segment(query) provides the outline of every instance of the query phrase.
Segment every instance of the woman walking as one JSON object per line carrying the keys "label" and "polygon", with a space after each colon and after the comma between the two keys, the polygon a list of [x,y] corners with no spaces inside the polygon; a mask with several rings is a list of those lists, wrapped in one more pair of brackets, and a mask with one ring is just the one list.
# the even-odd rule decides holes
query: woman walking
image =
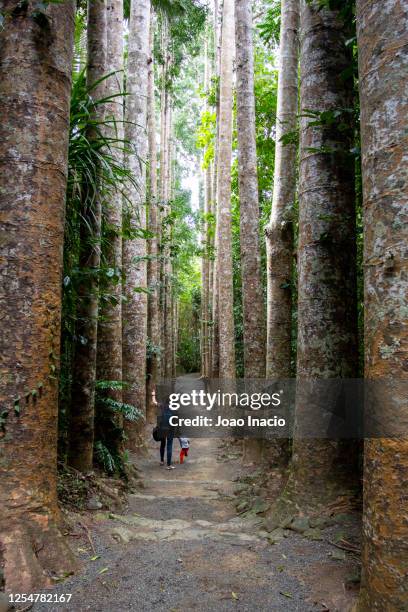
{"label": "woman walking", "polygon": [[[160,422],[158,423],[160,439],[160,465],[164,465],[164,459],[166,449],[167,451],[167,470],[176,469],[172,464],[172,457],[173,443],[175,432],[175,426],[170,425],[170,418],[173,414],[169,406],[169,397],[167,397],[165,401],[161,405],[161,414],[159,418]],[[152,395],[153,404],[157,404],[155,393],[153,390]]]}

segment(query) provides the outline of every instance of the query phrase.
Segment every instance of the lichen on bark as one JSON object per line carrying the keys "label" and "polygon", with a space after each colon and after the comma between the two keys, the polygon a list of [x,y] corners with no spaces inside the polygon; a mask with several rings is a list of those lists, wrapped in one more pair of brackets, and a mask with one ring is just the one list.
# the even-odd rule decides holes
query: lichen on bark
{"label": "lichen on bark", "polygon": [[[378,379],[380,386],[390,391],[381,394],[384,399],[382,407],[384,420],[397,419],[401,432],[407,426],[405,382],[408,377],[407,277],[408,273],[407,229],[408,225],[408,182],[406,168],[407,157],[408,71],[408,52],[406,44],[408,29],[408,5],[400,0],[385,0],[381,2],[357,0],[357,31],[359,54],[359,71],[364,209],[365,321],[365,375],[367,379]],[[358,608],[362,611],[408,610],[408,503],[406,492],[408,473],[408,438],[366,440],[364,472],[363,551],[362,589]]]}
{"label": "lichen on bark", "polygon": [[[293,446],[292,481],[295,497],[300,505],[312,505],[324,501],[336,494],[341,486],[348,486],[349,474],[354,473],[345,456],[342,441],[325,439],[304,439],[301,430],[319,417],[325,406],[309,396],[309,387],[301,382],[314,379],[351,378],[356,376],[358,354],[355,261],[355,218],[354,161],[351,155],[353,132],[349,113],[345,109],[353,108],[353,84],[344,75],[352,59],[346,45],[346,26],[338,10],[333,11],[321,7],[319,3],[301,1],[301,124],[300,147],[298,270],[298,337],[297,360],[298,391],[296,400],[295,437]],[[322,112],[340,111],[342,126],[339,130],[340,121],[325,123]]]}

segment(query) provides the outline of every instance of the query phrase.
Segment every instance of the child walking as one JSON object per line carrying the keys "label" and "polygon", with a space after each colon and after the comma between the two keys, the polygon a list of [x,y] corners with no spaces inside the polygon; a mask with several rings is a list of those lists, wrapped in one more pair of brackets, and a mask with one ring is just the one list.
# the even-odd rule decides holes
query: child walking
{"label": "child walking", "polygon": [[184,460],[184,458],[188,456],[188,451],[190,446],[190,442],[188,438],[180,437],[179,436],[180,448],[181,446],[180,455],[180,464],[183,464]]}

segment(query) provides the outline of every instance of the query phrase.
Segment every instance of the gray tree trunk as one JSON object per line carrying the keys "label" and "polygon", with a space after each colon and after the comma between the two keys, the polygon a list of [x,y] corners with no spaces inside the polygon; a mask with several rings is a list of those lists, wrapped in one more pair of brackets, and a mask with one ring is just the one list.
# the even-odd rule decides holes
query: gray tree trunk
{"label": "gray tree trunk", "polygon": [[[353,131],[349,114],[344,112],[337,123],[312,125],[315,119],[302,115],[301,124],[298,265],[298,344],[297,363],[298,391],[296,401],[296,436],[300,436],[303,429],[313,418],[318,419],[326,406],[314,405],[302,382],[313,379],[352,378],[356,376],[358,351],[356,294],[354,161],[350,153],[353,140]],[[309,3],[302,0],[301,23],[301,112],[308,110],[319,112],[353,108],[353,89],[351,81],[339,77],[350,64],[351,58],[346,46],[346,29],[339,12],[322,8],[318,2]],[[296,437],[293,447],[293,473],[296,498],[301,505],[312,505],[323,502],[338,492],[341,485],[348,486],[349,476],[346,472],[347,458],[341,453],[342,445],[339,440],[315,439]],[[341,122],[343,129],[337,128]]]}
{"label": "gray tree trunk", "polygon": [[[397,0],[376,3],[365,0],[357,0],[357,32],[359,52],[359,80],[360,88],[365,247],[365,378],[378,381],[384,423],[397,423],[403,437],[367,439],[365,443],[362,589],[358,609],[362,612],[408,609],[408,505],[406,484],[408,479],[408,424],[406,399],[408,335],[407,318],[408,286],[407,230],[408,224],[408,180],[406,167],[408,99],[408,49],[406,44],[408,28],[408,4]],[[366,407],[369,416],[372,405]]]}
{"label": "gray tree trunk", "polygon": [[[136,231],[146,228],[146,163],[148,151],[148,143],[146,125],[147,109],[150,12],[150,0],[141,0],[132,4],[129,27],[126,111],[125,135],[131,146],[128,162],[137,186],[129,190],[128,196],[130,203],[127,203],[131,230]],[[124,241],[123,248],[123,260],[126,277],[125,286],[126,301],[123,306],[123,379],[131,386],[123,392],[124,401],[135,406],[145,412],[146,394],[146,349],[147,327],[147,299],[146,240],[138,236]],[[127,429],[131,444],[135,431],[134,427]]]}
{"label": "gray tree trunk", "polygon": [[[97,359],[97,380],[122,381],[122,285],[121,281],[122,263],[122,192],[118,189],[110,195],[109,201],[105,202],[104,208],[102,212],[104,221],[109,230],[103,254],[105,258],[105,263],[114,274],[106,289],[113,298],[99,304],[100,317],[98,324]],[[108,0],[107,7],[107,51],[106,74],[115,73],[106,80],[106,96],[113,96],[119,94],[123,89],[123,0]],[[106,105],[105,119],[107,123],[105,130],[108,138],[123,140],[123,97],[116,97]],[[119,164],[123,162],[123,155],[122,144],[115,149],[113,144],[111,152]],[[107,395],[118,402],[122,400],[122,390],[108,390]],[[110,423],[121,426],[123,421],[120,414],[111,415]],[[106,419],[104,419],[105,435],[109,436]],[[117,436],[111,436],[112,442],[117,439],[118,451],[120,442]]]}
{"label": "gray tree trunk", "polygon": [[231,166],[232,144],[232,105],[234,38],[234,5],[233,0],[224,0],[222,27],[220,82],[219,135],[218,167],[217,174],[217,199],[218,209],[217,232],[217,244],[218,272],[217,276],[218,290],[218,322],[219,344],[219,377],[225,379],[235,379],[235,340],[233,306],[233,276],[232,253],[231,216]]}
{"label": "gray tree trunk", "polygon": [[243,307],[244,357],[245,378],[263,378],[265,374],[265,324],[263,294],[261,279],[261,263],[259,239],[259,209],[255,123],[254,64],[252,34],[252,16],[250,0],[235,0],[235,38],[236,42],[237,98],[238,169],[239,181],[241,266]]}
{"label": "gray tree trunk", "polygon": [[270,379],[286,379],[291,377],[291,343],[292,321],[291,317],[292,297],[293,240],[293,209],[296,187],[296,166],[297,144],[283,144],[281,137],[296,130],[298,103],[298,56],[299,0],[281,0],[281,21],[277,110],[273,201],[270,220],[266,230],[267,268],[267,329],[266,376]]}
{"label": "gray tree trunk", "polygon": [[[78,290],[78,302],[76,330],[77,338],[74,361],[68,459],[69,465],[81,471],[91,471],[93,464],[94,423],[97,339],[99,295],[98,278],[101,256],[101,230],[102,196],[97,183],[88,186],[89,192],[81,213],[84,220],[81,224],[79,267],[83,277]],[[87,40],[87,86],[91,87],[106,74],[106,6],[104,0],[88,0]],[[102,81],[90,91],[92,98],[97,101],[103,98],[106,92],[106,82]],[[104,105],[100,105],[95,108],[94,117],[96,121],[104,121]],[[93,127],[89,132],[89,141],[100,137]]]}
{"label": "gray tree trunk", "polygon": [[147,270],[148,286],[150,292],[148,296],[148,337],[153,350],[149,363],[147,394],[147,411],[150,418],[154,415],[154,406],[151,401],[151,394],[158,381],[160,369],[160,360],[158,350],[160,346],[160,339],[159,280],[159,209],[157,187],[157,155],[156,132],[155,100],[154,65],[153,48],[154,22],[154,14],[152,11],[150,29],[150,52],[148,78],[148,128],[149,150],[149,205],[148,228],[153,236],[149,241],[149,256]]}

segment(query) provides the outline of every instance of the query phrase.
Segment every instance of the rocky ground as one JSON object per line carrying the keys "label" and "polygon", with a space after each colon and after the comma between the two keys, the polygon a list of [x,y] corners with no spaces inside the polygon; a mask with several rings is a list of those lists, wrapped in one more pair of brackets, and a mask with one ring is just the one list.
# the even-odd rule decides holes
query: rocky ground
{"label": "rocky ground", "polygon": [[81,515],[80,520],[73,515],[67,537],[82,563],[82,572],[59,583],[52,589],[52,593],[73,593],[69,604],[34,604],[32,609],[38,611],[133,611],[181,612],[187,610],[246,611],[257,609],[270,612],[347,611],[351,609],[358,587],[358,559],[359,515],[342,506],[342,501],[323,516],[289,518],[278,527],[270,517],[270,508],[281,485],[282,475],[278,469],[266,475],[254,466],[243,466],[239,445],[212,439],[194,439],[187,462],[170,472],[158,464],[158,444],[151,441],[148,456],[137,462],[145,484],[128,497],[127,507],[122,511],[111,512],[96,508]]}

